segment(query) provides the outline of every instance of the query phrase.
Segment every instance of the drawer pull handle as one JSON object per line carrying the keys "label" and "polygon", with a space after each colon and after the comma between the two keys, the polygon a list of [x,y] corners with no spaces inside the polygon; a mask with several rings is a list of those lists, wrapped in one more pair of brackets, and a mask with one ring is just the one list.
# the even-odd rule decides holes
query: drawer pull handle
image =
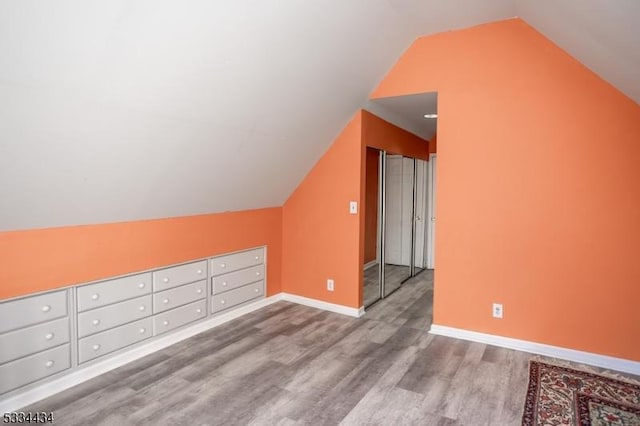
{"label": "drawer pull handle", "polygon": [[225,300],[221,300],[220,303],[220,304],[224,305],[225,304]]}
{"label": "drawer pull handle", "polygon": [[141,283],[137,286],[141,289],[143,289],[145,287],[145,283]]}
{"label": "drawer pull handle", "polygon": [[258,290],[260,289],[256,288],[253,290],[257,293],[260,291]]}
{"label": "drawer pull handle", "polygon": [[198,288],[197,291],[198,294],[201,294],[203,290],[200,288]]}
{"label": "drawer pull handle", "polygon": [[94,319],[92,322],[93,325],[96,326],[100,324],[100,320],[98,319]]}
{"label": "drawer pull handle", "polygon": [[164,279],[163,277],[163,282],[166,283],[170,282],[169,281],[169,278],[165,277]]}
{"label": "drawer pull handle", "polygon": [[139,311],[143,311],[145,310],[145,306],[143,305],[142,304],[139,308]]}
{"label": "drawer pull handle", "polygon": [[224,263],[220,264],[221,269],[222,268],[225,268],[227,266],[225,265],[227,264]]}
{"label": "drawer pull handle", "polygon": [[163,320],[163,325],[165,325],[165,326],[169,325],[169,321],[165,320],[164,322]]}
{"label": "drawer pull handle", "polygon": [[48,333],[45,335],[45,339],[48,340],[49,340],[53,339],[54,335],[54,333]]}
{"label": "drawer pull handle", "polygon": [[142,328],[139,330],[140,334],[144,334],[146,331],[146,329],[144,328]]}
{"label": "drawer pull handle", "polygon": [[256,272],[256,276],[260,276],[260,272]]}
{"label": "drawer pull handle", "polygon": [[45,364],[46,367],[48,368],[52,367],[55,363],[53,360],[48,360]]}
{"label": "drawer pull handle", "polygon": [[93,345],[92,349],[95,351],[98,351],[99,350],[101,346],[98,344],[94,344],[96,345]]}
{"label": "drawer pull handle", "polygon": [[51,306],[50,305],[46,305],[42,307],[42,311],[45,312],[49,312],[51,310]]}
{"label": "drawer pull handle", "polygon": [[168,304],[169,303],[169,299],[164,299],[163,302],[164,304]]}
{"label": "drawer pull handle", "polygon": [[202,311],[199,307],[196,311],[198,314],[202,312]]}
{"label": "drawer pull handle", "polygon": [[202,274],[203,272],[203,270],[202,269],[198,269],[197,272],[197,274]]}
{"label": "drawer pull handle", "polygon": [[228,286],[227,285],[227,282],[223,282],[222,285],[224,287]]}
{"label": "drawer pull handle", "polygon": [[92,300],[98,300],[100,296],[98,295],[100,294],[94,294],[91,296]]}
{"label": "drawer pull handle", "polygon": [[257,254],[255,257],[255,260],[259,260],[260,258]]}

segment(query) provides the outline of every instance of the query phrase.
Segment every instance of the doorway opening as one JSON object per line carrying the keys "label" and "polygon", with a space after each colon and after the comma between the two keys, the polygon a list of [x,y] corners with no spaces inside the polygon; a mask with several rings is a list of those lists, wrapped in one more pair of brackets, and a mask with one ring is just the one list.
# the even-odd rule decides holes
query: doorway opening
{"label": "doorway opening", "polygon": [[[436,173],[434,149],[429,144],[435,137],[437,119],[433,118],[425,123],[415,121],[409,114],[424,120],[437,114],[437,93],[424,94],[380,99],[368,103],[365,109],[397,129],[384,136],[397,134],[396,130],[411,133],[413,147],[402,147],[402,140],[379,143],[366,140],[365,177],[365,206],[364,210],[365,232],[363,304],[366,309],[397,291],[407,282],[423,272],[428,271],[424,278],[433,284],[432,278],[435,261],[435,179]],[[414,150],[416,141],[422,145],[418,151]]]}

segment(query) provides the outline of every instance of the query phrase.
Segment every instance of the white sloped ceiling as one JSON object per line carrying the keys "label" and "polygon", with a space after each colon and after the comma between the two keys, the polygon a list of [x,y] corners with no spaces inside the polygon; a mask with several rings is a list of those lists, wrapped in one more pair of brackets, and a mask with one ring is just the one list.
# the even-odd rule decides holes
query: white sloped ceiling
{"label": "white sloped ceiling", "polygon": [[[0,0],[0,231],[168,217],[278,206],[288,197],[382,77],[417,36],[514,17],[522,3],[511,0],[326,0],[317,2],[292,0],[20,0]],[[533,7],[529,15],[546,19]]]}
{"label": "white sloped ceiling", "polygon": [[525,21],[575,58],[636,102],[640,104],[640,0],[516,0],[516,12]]}

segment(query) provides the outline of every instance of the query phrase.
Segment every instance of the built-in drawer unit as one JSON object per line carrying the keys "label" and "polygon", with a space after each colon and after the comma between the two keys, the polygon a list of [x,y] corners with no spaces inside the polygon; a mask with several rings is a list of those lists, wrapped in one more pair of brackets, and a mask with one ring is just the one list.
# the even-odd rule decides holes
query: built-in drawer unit
{"label": "built-in drawer unit", "polygon": [[78,345],[78,362],[82,363],[141,341],[151,337],[153,323],[152,318],[147,318],[131,323],[80,339]]}
{"label": "built-in drawer unit", "polygon": [[212,278],[212,293],[217,294],[225,292],[245,285],[254,282],[259,281],[264,279],[264,273],[265,269],[264,265],[259,265],[226,274],[220,275]]}
{"label": "built-in drawer unit", "polygon": [[210,264],[211,275],[215,276],[235,271],[264,263],[264,248],[258,248],[256,249],[221,256],[211,259]]}
{"label": "built-in drawer unit", "polygon": [[263,298],[266,292],[266,246],[207,258],[145,271],[138,271],[131,275],[116,277],[8,300],[0,301],[0,406],[9,397],[42,392],[47,393],[46,386],[60,376],[76,383],[83,374],[75,374],[94,367],[102,369],[110,358],[126,353],[135,356],[138,351],[149,351],[167,341],[178,341],[185,336],[177,330],[205,329],[214,326],[218,321],[201,321],[214,315],[226,315],[235,308],[245,307]]}
{"label": "built-in drawer unit", "polygon": [[235,306],[262,296],[264,295],[264,281],[260,281],[255,283],[250,284],[219,294],[214,295],[212,298],[212,314],[226,310]]}
{"label": "built-in drawer unit", "polygon": [[195,301],[206,297],[206,280],[194,283],[185,285],[168,290],[156,293],[154,293],[153,298],[154,313],[160,313]]}
{"label": "built-in drawer unit", "polygon": [[144,296],[84,312],[78,314],[78,336],[80,338],[106,330],[120,325],[147,317],[152,314],[152,295]]}
{"label": "built-in drawer unit", "polygon": [[17,388],[36,381],[69,368],[71,365],[69,343],[64,345],[4,364],[0,366],[0,394]]}
{"label": "built-in drawer unit", "polygon": [[78,311],[80,312],[148,294],[151,294],[151,273],[144,273],[78,287],[77,290],[77,301]]}
{"label": "built-in drawer unit", "polygon": [[[17,330],[0,335],[0,364],[11,361],[69,342],[70,338],[69,318],[65,317],[48,322]],[[0,380],[4,380],[4,376],[0,376]]]}
{"label": "built-in drawer unit", "polygon": [[207,275],[207,262],[206,260],[187,264],[160,270],[153,273],[153,281],[154,291],[156,292],[179,286],[201,280],[206,279]]}
{"label": "built-in drawer unit", "polygon": [[206,300],[202,300],[159,314],[154,316],[154,334],[157,335],[174,329],[181,326],[205,317],[206,315]]}
{"label": "built-in drawer unit", "polygon": [[0,303],[0,333],[2,333],[20,328],[29,326],[67,316],[68,311],[67,306],[67,290],[62,290],[54,292],[23,298]]}

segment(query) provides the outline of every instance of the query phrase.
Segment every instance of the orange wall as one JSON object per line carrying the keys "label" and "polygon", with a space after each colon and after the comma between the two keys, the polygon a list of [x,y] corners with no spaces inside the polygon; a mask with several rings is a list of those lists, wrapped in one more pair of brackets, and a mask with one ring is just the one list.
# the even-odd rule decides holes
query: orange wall
{"label": "orange wall", "polygon": [[[360,222],[361,214],[349,215],[349,201],[358,201],[361,209],[364,196],[364,161],[364,151],[361,139],[361,113],[357,113],[327,151],[283,205],[283,266],[282,273],[283,291],[293,294],[356,308],[361,306],[360,284],[362,272],[364,237],[364,221]],[[335,292],[326,291],[326,281],[329,277],[335,280]]]}
{"label": "orange wall", "polygon": [[437,153],[437,132],[429,142],[429,153]]}
{"label": "orange wall", "polygon": [[[283,206],[278,208],[143,221],[53,228],[0,233],[0,299],[97,280],[266,244],[268,248],[268,296],[282,291],[352,307],[361,307],[361,285],[364,254],[364,215],[360,214],[365,206],[365,143],[396,153],[423,158],[428,154],[427,142],[363,111],[358,113]],[[358,201],[361,211],[358,215],[350,215],[347,208],[351,200]],[[334,278],[336,285],[335,292],[326,292],[326,278]]]}
{"label": "orange wall", "polygon": [[379,159],[380,151],[376,149],[367,147],[366,149],[365,182],[365,206],[364,210],[365,214],[365,233],[364,264],[374,261],[377,256],[377,231],[378,213]]}
{"label": "orange wall", "polygon": [[[640,361],[640,283],[640,166],[640,106],[608,84],[519,19],[515,19],[417,39],[375,91],[374,98],[438,91],[439,107],[438,138],[442,141],[439,147],[435,298],[434,323]],[[491,319],[491,302],[504,303],[504,320]]]}
{"label": "orange wall", "polygon": [[[286,202],[283,208],[283,291],[289,293],[355,308],[362,306],[362,266],[364,262],[365,240],[365,217],[362,213],[366,183],[366,145],[396,153],[419,158],[428,158],[428,142],[397,127],[365,111],[359,111]],[[359,202],[360,210],[359,215],[350,215],[348,210],[351,199]],[[329,277],[335,280],[335,292],[326,291],[326,281]]]}
{"label": "orange wall", "polygon": [[367,111],[362,111],[362,138],[366,146],[388,151],[389,153],[398,154],[413,158],[428,160],[429,152],[429,142],[386,121],[378,117]]}
{"label": "orange wall", "polygon": [[270,208],[257,210],[153,220],[8,232],[0,232],[0,299],[101,279],[261,245],[268,245],[268,295],[280,292],[282,253],[281,229],[282,217],[282,208]]}

